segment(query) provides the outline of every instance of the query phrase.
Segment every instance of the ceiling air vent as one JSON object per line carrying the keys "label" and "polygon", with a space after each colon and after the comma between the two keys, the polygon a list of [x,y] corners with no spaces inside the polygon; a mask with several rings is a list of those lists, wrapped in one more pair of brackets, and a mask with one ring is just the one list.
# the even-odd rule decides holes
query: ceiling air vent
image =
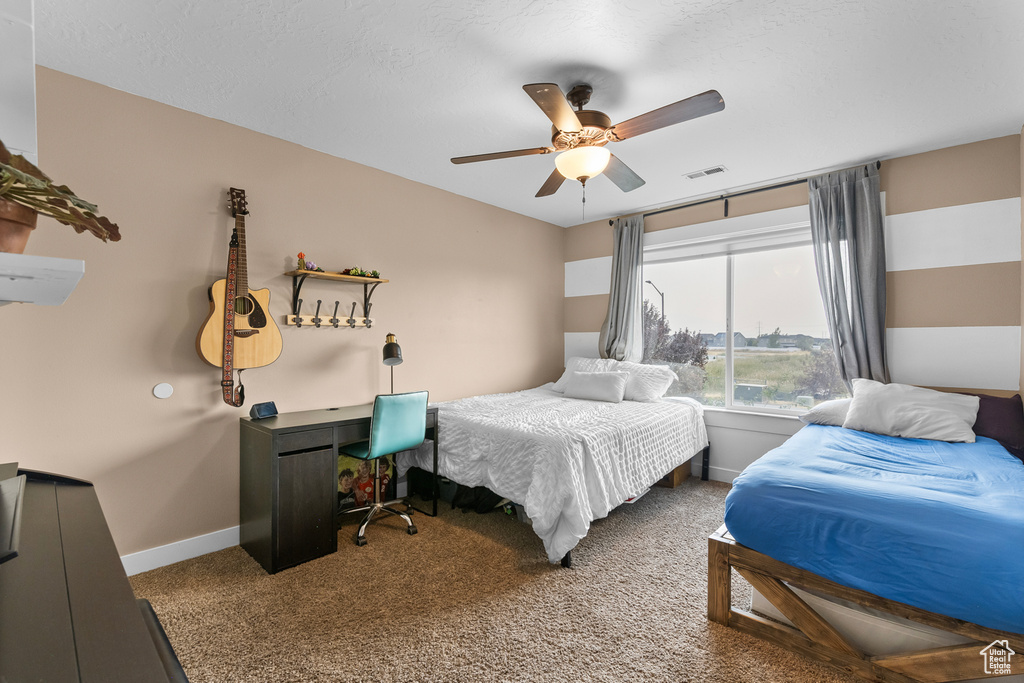
{"label": "ceiling air vent", "polygon": [[722,165],[718,165],[706,169],[686,174],[686,178],[693,180],[707,176],[726,172],[727,169]]}

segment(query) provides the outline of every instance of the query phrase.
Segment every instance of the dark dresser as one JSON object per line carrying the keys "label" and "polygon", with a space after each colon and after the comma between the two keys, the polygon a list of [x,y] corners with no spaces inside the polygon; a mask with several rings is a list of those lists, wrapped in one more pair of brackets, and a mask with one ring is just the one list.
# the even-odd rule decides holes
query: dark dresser
{"label": "dark dresser", "polygon": [[184,673],[149,602],[135,599],[91,482],[51,474],[17,469],[17,465],[0,464],[0,681],[6,683],[39,682],[117,683],[187,681]]}

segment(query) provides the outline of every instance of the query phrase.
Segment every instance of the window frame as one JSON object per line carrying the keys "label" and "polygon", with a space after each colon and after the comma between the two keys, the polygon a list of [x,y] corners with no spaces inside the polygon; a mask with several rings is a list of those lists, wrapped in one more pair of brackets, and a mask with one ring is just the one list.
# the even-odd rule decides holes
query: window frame
{"label": "window frame", "polygon": [[726,257],[726,329],[725,406],[703,406],[705,410],[711,410],[774,416],[797,417],[806,413],[808,409],[800,410],[739,405],[735,403],[734,391],[729,390],[734,381],[734,277],[735,273],[734,256],[747,253],[758,253],[813,244],[810,227],[809,205],[795,207],[655,231],[645,235],[642,270],[648,265],[677,263],[721,256]]}

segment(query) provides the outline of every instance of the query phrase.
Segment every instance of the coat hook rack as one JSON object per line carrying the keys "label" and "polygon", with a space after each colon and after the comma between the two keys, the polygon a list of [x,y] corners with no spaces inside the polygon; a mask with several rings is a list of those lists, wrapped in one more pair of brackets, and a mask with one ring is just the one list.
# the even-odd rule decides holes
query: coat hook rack
{"label": "coat hook rack", "polygon": [[[337,313],[340,303],[336,300],[334,314],[323,327],[372,328],[373,320],[369,317],[372,305],[370,300],[373,293],[380,284],[387,283],[386,279],[346,275],[340,273],[302,270],[295,270],[284,274],[292,278],[292,314],[286,317],[286,324],[301,327],[306,319],[301,316],[302,299],[300,297],[302,286],[308,278],[344,283],[359,284],[363,285],[362,310],[362,317],[356,319],[356,309],[359,301],[353,302],[351,311],[347,320],[337,319]],[[322,300],[318,299],[316,311],[312,319],[313,327],[320,328],[323,321],[319,316]]]}

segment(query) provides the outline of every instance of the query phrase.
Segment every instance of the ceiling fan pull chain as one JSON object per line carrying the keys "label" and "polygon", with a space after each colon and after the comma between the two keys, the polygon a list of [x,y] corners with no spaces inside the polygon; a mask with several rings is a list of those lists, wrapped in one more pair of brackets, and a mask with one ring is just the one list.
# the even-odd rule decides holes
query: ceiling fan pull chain
{"label": "ceiling fan pull chain", "polygon": [[586,193],[586,189],[585,180],[582,183],[582,189],[583,193],[582,200],[582,222],[585,222],[585,213]]}

